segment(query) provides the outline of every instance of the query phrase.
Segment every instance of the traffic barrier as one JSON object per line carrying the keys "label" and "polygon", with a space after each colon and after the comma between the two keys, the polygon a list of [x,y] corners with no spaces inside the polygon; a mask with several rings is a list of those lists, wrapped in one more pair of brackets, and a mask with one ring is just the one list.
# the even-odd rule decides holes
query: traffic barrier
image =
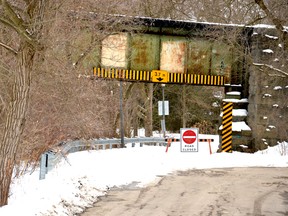
{"label": "traffic barrier", "polygon": [[[215,140],[214,138],[201,138],[197,140],[199,141],[197,142],[207,142],[209,147],[209,153],[212,154],[211,141],[212,143],[216,141]],[[169,148],[170,147],[172,142],[179,142],[180,140],[181,139],[173,138],[167,138],[169,139],[165,139],[167,140],[167,144],[165,152],[167,153]],[[210,135],[198,134],[201,136],[212,136],[214,135]]]}

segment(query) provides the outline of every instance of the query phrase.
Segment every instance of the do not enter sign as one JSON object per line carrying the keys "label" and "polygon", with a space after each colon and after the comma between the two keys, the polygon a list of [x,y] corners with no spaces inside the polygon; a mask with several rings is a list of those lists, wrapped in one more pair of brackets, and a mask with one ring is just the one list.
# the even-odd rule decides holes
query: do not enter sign
{"label": "do not enter sign", "polygon": [[198,152],[198,128],[181,128],[180,132],[181,138],[181,151],[184,152]]}
{"label": "do not enter sign", "polygon": [[197,135],[196,134],[193,130],[188,130],[184,132],[182,136],[183,141],[187,144],[193,144],[196,140]]}

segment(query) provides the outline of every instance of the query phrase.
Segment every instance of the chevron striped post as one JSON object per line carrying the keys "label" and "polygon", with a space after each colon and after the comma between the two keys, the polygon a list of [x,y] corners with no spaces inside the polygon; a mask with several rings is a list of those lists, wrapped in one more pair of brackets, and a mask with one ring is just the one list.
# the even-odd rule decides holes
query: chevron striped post
{"label": "chevron striped post", "polygon": [[222,127],[222,152],[232,152],[232,117],[233,103],[229,102],[230,103],[224,102],[223,105]]}

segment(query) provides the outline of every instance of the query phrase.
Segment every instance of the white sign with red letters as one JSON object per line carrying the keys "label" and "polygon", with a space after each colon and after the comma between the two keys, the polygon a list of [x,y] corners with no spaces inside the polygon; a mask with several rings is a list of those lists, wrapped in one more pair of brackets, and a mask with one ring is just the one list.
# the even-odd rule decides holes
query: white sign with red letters
{"label": "white sign with red letters", "polygon": [[198,152],[198,128],[181,128],[180,131],[180,138],[181,152]]}

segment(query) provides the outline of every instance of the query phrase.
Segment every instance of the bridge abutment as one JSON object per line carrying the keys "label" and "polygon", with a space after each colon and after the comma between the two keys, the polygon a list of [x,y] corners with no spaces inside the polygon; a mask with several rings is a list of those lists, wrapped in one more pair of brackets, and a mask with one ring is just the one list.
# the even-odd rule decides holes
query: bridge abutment
{"label": "bridge abutment", "polygon": [[260,28],[255,27],[251,38],[251,58],[248,70],[249,70],[249,94],[248,117],[248,125],[252,128],[253,146],[256,149],[264,149],[268,146],[273,146],[282,141],[287,141],[288,135],[287,123],[288,115],[288,77],[283,72],[287,71],[287,59],[288,53],[283,48],[283,44],[278,40],[276,29],[270,27]]}

